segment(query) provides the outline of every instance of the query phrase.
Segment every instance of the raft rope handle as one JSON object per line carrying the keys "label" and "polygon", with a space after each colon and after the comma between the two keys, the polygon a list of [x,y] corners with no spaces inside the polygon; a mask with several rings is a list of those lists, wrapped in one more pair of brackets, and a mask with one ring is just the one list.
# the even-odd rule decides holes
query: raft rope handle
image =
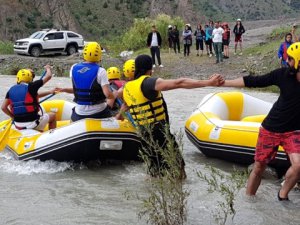
{"label": "raft rope handle", "polygon": [[[208,121],[212,124],[218,129],[228,130],[237,131],[248,132],[257,133],[257,131],[243,129],[231,128],[226,128],[218,126],[218,125],[211,121],[211,119],[207,116],[206,116],[205,112],[204,112],[200,109],[198,109],[209,101],[207,100],[209,100],[216,95],[220,93],[225,93],[223,92],[216,92],[214,93],[205,101],[200,105],[197,108],[197,109],[206,119]],[[194,111],[196,111],[195,109]]]}

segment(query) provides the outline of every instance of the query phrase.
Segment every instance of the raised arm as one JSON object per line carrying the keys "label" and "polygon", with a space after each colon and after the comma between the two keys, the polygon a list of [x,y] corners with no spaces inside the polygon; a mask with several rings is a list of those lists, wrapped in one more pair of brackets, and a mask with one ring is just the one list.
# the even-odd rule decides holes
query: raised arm
{"label": "raised arm", "polygon": [[44,66],[44,67],[46,71],[46,74],[44,78],[41,80],[43,80],[43,84],[45,84],[52,78],[52,74],[50,65],[48,65]]}
{"label": "raised arm", "polygon": [[155,84],[155,90],[158,91],[164,91],[176,89],[180,88],[189,89],[198,88],[208,86],[218,86],[222,85],[224,81],[221,75],[217,74],[215,74],[211,76],[209,80],[198,80],[187,78],[182,78],[166,80],[159,78],[157,80]]}

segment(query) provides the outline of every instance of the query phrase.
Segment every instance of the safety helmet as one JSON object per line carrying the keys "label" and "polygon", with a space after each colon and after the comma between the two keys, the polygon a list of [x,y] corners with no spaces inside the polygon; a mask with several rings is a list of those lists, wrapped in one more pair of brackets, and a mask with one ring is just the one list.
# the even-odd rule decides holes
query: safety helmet
{"label": "safety helmet", "polygon": [[85,61],[92,62],[97,62],[101,61],[102,54],[101,49],[101,47],[99,43],[95,42],[88,42],[90,43],[86,44],[83,50],[83,57]]}
{"label": "safety helmet", "polygon": [[124,63],[123,70],[124,76],[130,79],[133,79],[134,78],[135,70],[135,60],[131,59],[129,60],[128,60]]}
{"label": "safety helmet", "polygon": [[240,22],[241,22],[241,19],[239,18],[235,21]]}
{"label": "safety helmet", "polygon": [[116,67],[111,67],[107,69],[108,79],[111,80],[118,79],[118,81],[121,77],[120,70]]}
{"label": "safety helmet", "polygon": [[291,45],[290,46],[287,50],[287,52],[288,56],[292,57],[294,60],[295,61],[294,68],[297,70],[299,66],[300,54],[300,42],[296,42]]}
{"label": "safety helmet", "polygon": [[172,28],[172,25],[168,25],[168,28]]}
{"label": "safety helmet", "polygon": [[28,69],[22,69],[18,71],[17,76],[17,82],[18,84],[22,82],[28,83],[32,82],[34,77],[33,76],[32,72]]}

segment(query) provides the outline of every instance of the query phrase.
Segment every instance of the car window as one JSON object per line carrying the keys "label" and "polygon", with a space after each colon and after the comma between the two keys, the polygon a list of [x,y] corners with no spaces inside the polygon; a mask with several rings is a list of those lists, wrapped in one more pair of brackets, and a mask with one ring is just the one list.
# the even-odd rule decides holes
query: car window
{"label": "car window", "polygon": [[79,36],[77,34],[68,32],[67,34],[69,38],[79,38]]}
{"label": "car window", "polygon": [[39,39],[43,36],[45,32],[36,32],[32,34],[29,38],[35,39]]}
{"label": "car window", "polygon": [[48,40],[54,40],[54,33],[49,33],[51,34],[48,34],[44,37],[46,38],[47,36]]}
{"label": "car window", "polygon": [[64,32],[58,32],[56,33],[55,34],[55,39],[63,39],[64,38],[63,33]]}

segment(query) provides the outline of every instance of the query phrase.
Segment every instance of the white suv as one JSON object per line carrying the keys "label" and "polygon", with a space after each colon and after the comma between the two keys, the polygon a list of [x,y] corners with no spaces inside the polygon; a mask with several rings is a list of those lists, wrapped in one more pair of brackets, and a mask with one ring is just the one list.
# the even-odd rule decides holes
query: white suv
{"label": "white suv", "polygon": [[56,53],[60,53],[64,52],[70,55],[75,53],[83,49],[84,45],[84,41],[82,36],[76,33],[71,31],[49,30],[44,30],[33,33],[29,38],[17,40],[14,45],[14,52],[18,54],[27,54],[36,57],[40,56],[42,54]]}

